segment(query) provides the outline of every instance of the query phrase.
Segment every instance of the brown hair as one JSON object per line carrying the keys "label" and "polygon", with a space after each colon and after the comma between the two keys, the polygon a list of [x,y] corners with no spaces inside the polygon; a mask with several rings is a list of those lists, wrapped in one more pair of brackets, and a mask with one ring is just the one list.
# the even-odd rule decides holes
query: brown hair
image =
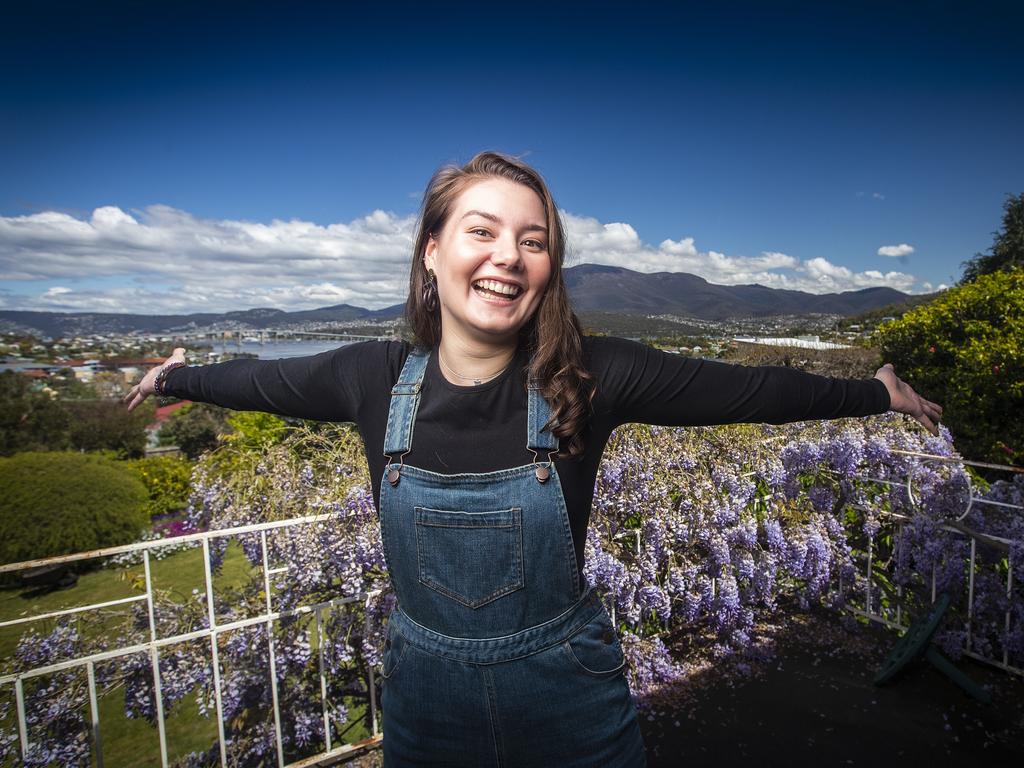
{"label": "brown hair", "polygon": [[584,449],[583,432],[591,412],[590,402],[595,390],[592,376],[583,365],[580,324],[570,305],[564,279],[565,236],[564,227],[548,187],[538,172],[518,159],[494,152],[480,152],[462,167],[445,166],[434,174],[425,192],[414,245],[406,317],[418,342],[430,348],[437,346],[441,338],[441,312],[428,310],[423,301],[423,288],[427,278],[424,256],[429,237],[439,234],[452,212],[458,196],[473,183],[497,176],[526,186],[537,194],[544,206],[548,231],[548,251],[551,262],[551,274],[539,307],[520,332],[520,342],[531,354],[529,377],[542,382],[544,395],[552,407],[552,421],[548,425],[565,446],[560,456],[579,457]]}

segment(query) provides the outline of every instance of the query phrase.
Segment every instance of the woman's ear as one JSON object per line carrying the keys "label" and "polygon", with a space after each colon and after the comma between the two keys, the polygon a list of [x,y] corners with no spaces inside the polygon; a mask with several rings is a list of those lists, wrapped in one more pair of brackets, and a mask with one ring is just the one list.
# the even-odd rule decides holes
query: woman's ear
{"label": "woman's ear", "polygon": [[424,251],[424,255],[423,259],[425,267],[428,269],[434,269],[436,263],[437,241],[431,236],[428,240]]}

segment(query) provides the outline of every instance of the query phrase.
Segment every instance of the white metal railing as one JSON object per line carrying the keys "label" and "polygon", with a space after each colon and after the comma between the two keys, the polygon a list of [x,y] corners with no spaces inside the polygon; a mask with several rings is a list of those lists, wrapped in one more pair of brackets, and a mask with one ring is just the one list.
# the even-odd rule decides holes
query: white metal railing
{"label": "white metal railing", "polygon": [[[941,526],[942,530],[970,539],[967,616],[963,654],[1016,675],[1024,676],[1024,668],[1009,664],[1009,651],[1004,645],[1001,658],[995,658],[976,652],[972,642],[972,618],[974,614],[974,577],[977,560],[977,543],[981,541],[988,545],[1007,552],[1013,542],[1005,538],[971,530],[960,523],[976,504],[1012,510],[1024,514],[1024,507],[974,496],[974,488],[970,486],[968,498],[964,511],[956,520]],[[903,621],[901,601],[903,594],[903,585],[897,585],[897,599],[895,613],[887,616],[872,609],[873,567],[873,540],[869,538],[866,556],[864,608],[848,605],[850,610],[873,621],[901,631],[910,628]],[[893,450],[894,453],[928,461],[973,466],[1016,473],[1024,472],[1021,468],[911,451]],[[915,508],[918,504],[913,488],[913,470],[903,483],[865,476],[859,478],[886,485],[905,488],[909,504]],[[908,515],[892,512],[879,511],[897,525],[897,548],[902,537],[904,524],[911,519]],[[1006,582],[1006,597],[1011,599],[1014,582],[1013,563],[1009,558]],[[934,566],[930,578],[930,599],[933,604],[936,599],[936,572]],[[1011,610],[1007,608],[1004,626],[1007,634],[1011,627]],[[874,511],[860,505],[850,504],[850,508],[860,511]]]}
{"label": "white metal railing", "polygon": [[[285,766],[276,672],[277,663],[273,629],[274,622],[299,615],[314,614],[319,650],[320,699],[325,731],[325,750],[312,758],[306,758],[292,765],[307,765],[357,752],[380,743],[381,738],[372,665],[368,670],[371,737],[358,744],[347,744],[335,747],[332,743],[324,652],[323,610],[360,601],[367,602],[382,593],[376,590],[277,611],[273,608],[270,575],[288,570],[287,566],[271,569],[268,559],[267,532],[343,518],[344,513],[330,513],[189,534],[171,539],[156,540],[31,561],[0,565],[0,573],[11,573],[42,565],[69,563],[131,552],[143,552],[145,594],[69,608],[0,622],[0,628],[26,624],[118,605],[145,602],[148,616],[148,640],[141,642],[0,676],[0,688],[13,684],[21,755],[26,758],[31,748],[27,724],[24,687],[25,680],[56,672],[85,667],[88,685],[93,757],[98,768],[104,767],[95,671],[95,664],[142,652],[149,654],[153,675],[161,764],[165,768],[169,765],[164,708],[159,664],[161,649],[179,643],[207,639],[210,645],[221,766],[229,765],[224,727],[218,644],[218,635],[260,624],[267,626],[270,682],[273,710],[277,765]],[[158,637],[155,615],[150,556],[152,549],[192,542],[202,545],[207,627],[166,637]],[[210,540],[259,533],[264,581],[265,610],[259,615],[219,624],[214,605],[213,577],[210,559]]]}

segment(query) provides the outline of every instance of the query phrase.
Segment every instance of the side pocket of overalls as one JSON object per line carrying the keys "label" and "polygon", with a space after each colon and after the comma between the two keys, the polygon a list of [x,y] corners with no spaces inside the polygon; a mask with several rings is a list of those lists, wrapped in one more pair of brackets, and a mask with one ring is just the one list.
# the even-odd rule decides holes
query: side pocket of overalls
{"label": "side pocket of overalls", "polygon": [[593,677],[609,677],[623,670],[626,662],[617,634],[605,612],[601,611],[579,631],[567,639],[563,644],[563,648],[579,670]]}
{"label": "side pocket of overalls", "polygon": [[389,624],[382,662],[381,676],[386,680],[392,679],[397,671],[403,659],[408,648],[407,642],[400,632]]}

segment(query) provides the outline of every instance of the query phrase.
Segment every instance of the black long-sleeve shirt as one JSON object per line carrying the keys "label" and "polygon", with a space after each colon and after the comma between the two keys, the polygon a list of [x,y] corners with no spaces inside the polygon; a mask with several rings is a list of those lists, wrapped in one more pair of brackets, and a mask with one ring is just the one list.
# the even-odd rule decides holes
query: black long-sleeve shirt
{"label": "black long-sleeve shirt", "polygon": [[[580,571],[597,470],[606,442],[616,426],[632,422],[676,426],[755,422],[773,423],[867,415],[886,411],[891,404],[886,387],[879,379],[851,380],[828,378],[781,367],[749,367],[671,355],[631,341],[606,337],[584,337],[584,364],[597,380],[593,414],[585,433],[586,448],[581,460],[555,460],[569,516]],[[382,453],[391,393],[411,347],[405,342],[365,342],[311,356],[270,361],[235,360],[213,365],[175,369],[167,375],[164,392],[181,398],[213,403],[237,410],[255,410],[308,419],[355,423],[364,441],[376,504],[386,459]],[[528,359],[522,351],[504,373],[479,387],[449,384],[438,368],[436,354],[431,356],[424,379],[412,449],[404,462],[438,473],[486,472],[519,466],[533,461],[526,447],[526,392],[523,375]]]}

